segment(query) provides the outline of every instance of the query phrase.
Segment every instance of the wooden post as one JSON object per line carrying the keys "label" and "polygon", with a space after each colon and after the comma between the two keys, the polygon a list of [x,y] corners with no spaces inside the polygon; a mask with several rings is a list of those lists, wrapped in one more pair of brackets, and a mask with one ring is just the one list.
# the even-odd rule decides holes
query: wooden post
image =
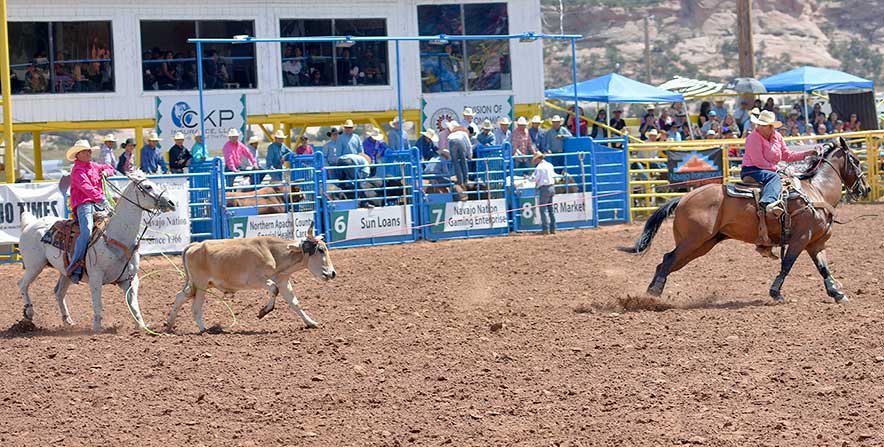
{"label": "wooden post", "polygon": [[739,57],[739,69],[740,77],[755,77],[754,64],[754,52],[752,36],[752,0],[737,0],[738,49]]}
{"label": "wooden post", "polygon": [[649,17],[645,16],[643,20],[644,24],[644,47],[645,65],[647,80],[647,84],[652,84],[651,63],[650,47],[649,30]]}

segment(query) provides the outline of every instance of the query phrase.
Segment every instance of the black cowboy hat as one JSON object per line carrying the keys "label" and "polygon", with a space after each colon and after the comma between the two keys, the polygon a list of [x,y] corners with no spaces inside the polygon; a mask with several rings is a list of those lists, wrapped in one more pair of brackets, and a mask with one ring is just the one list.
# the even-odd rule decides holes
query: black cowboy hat
{"label": "black cowboy hat", "polygon": [[127,138],[120,146],[121,148],[125,148],[126,146],[130,144],[134,146],[135,144],[135,139],[133,138]]}
{"label": "black cowboy hat", "polygon": [[331,137],[332,133],[339,134],[340,134],[340,130],[334,127],[332,127],[330,131],[326,133],[327,137]]}

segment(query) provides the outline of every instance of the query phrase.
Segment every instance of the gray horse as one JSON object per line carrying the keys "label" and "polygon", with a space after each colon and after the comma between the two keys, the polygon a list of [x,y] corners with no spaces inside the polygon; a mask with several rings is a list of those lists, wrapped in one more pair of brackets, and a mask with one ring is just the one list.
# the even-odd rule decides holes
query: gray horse
{"label": "gray horse", "polygon": [[[93,313],[92,327],[95,332],[101,331],[101,287],[106,284],[116,284],[123,290],[127,300],[140,330],[145,328],[138,301],[139,278],[138,269],[140,259],[137,248],[143,212],[157,210],[161,212],[175,211],[175,204],[163,196],[164,191],[151,181],[145,178],[143,173],[137,172],[129,176],[130,183],[123,189],[102,236],[89,247],[85,259],[87,271],[83,281],[87,281],[91,290]],[[32,214],[25,212],[21,216],[22,232],[19,244],[25,272],[18,285],[24,301],[24,319],[32,321],[34,311],[28,291],[30,285],[46,266],[50,265],[60,272],[54,291],[63,322],[67,325],[73,325],[65,299],[66,292],[71,283],[68,277],[64,275],[63,254],[61,250],[41,241],[44,235],[60,217],[45,217],[37,220]]]}

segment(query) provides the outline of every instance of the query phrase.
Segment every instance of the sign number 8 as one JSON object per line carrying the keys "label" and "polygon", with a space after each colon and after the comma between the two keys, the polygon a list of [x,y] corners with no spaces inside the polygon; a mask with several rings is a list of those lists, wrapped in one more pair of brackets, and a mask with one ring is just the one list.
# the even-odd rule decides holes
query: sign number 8
{"label": "sign number 8", "polygon": [[532,219],[534,214],[533,203],[529,201],[525,201],[522,205],[522,217],[525,219]]}

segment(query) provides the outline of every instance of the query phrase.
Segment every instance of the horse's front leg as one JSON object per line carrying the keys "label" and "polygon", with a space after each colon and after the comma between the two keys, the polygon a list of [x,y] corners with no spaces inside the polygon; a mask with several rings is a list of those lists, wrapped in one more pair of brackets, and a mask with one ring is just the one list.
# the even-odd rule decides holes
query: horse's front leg
{"label": "horse's front leg", "polygon": [[120,282],[118,286],[122,289],[130,310],[134,317],[139,330],[145,330],[146,326],[144,322],[139,303],[138,298],[140,283],[139,275],[135,274],[130,280]]}
{"label": "horse's front leg", "polygon": [[834,299],[836,303],[841,303],[849,301],[847,297],[838,287],[828,268],[825,250],[822,248],[813,247],[806,250],[814,262],[817,269],[824,281],[824,283],[828,296]]}
{"label": "horse's front leg", "polygon": [[89,285],[92,299],[93,315],[92,326],[93,332],[98,333],[101,331],[102,309],[102,304],[101,291],[103,283],[103,276],[93,269],[93,274],[89,274]]}
{"label": "horse's front leg", "polygon": [[782,302],[786,300],[781,293],[781,289],[786,277],[787,277],[795,263],[799,255],[806,248],[806,241],[800,240],[796,240],[789,245],[783,258],[781,261],[781,268],[780,272],[774,281],[769,291],[770,296],[777,302]]}

